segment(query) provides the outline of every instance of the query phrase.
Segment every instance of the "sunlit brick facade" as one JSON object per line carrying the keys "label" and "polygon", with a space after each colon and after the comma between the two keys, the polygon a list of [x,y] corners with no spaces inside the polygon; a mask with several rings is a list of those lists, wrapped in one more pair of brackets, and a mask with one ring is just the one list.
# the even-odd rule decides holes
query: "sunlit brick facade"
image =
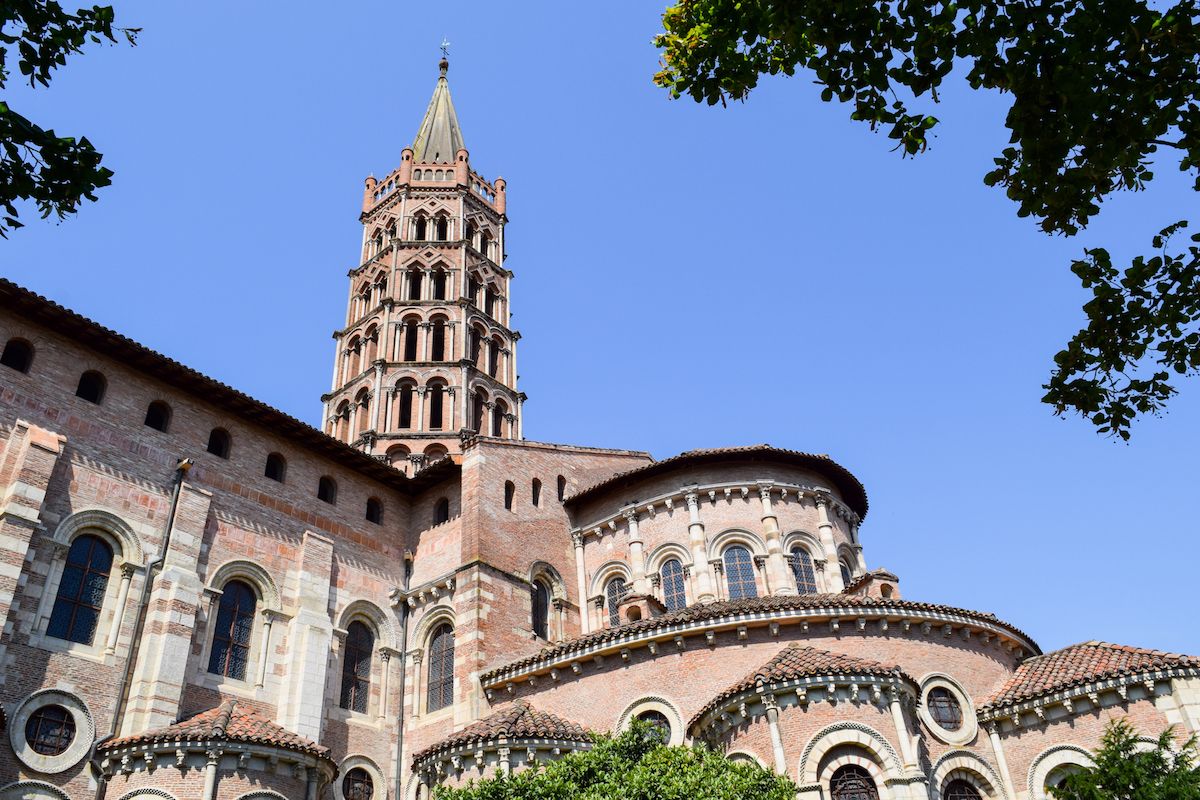
{"label": "sunlit brick facade", "polygon": [[513,275],[504,265],[505,184],[472,170],[442,65],[432,101],[398,168],[365,188],[361,261],[350,273],[346,326],[337,331],[333,378],[320,431],[8,282],[0,282],[0,667],[0,800],[267,800],[421,800],[439,783],[457,784],[588,748],[590,733],[619,730],[638,717],[657,723],[673,743],[700,743],[791,776],[805,800],[875,797],[885,800],[1041,800],[1048,785],[1088,759],[1108,719],[1126,716],[1147,736],[1173,725],[1180,740],[1200,730],[1200,659],[1091,641],[1045,655],[1026,633],[991,614],[903,598],[898,576],[869,564],[866,491],[852,473],[829,457],[760,445],[695,451],[657,462],[644,452],[525,441],[509,303]]}

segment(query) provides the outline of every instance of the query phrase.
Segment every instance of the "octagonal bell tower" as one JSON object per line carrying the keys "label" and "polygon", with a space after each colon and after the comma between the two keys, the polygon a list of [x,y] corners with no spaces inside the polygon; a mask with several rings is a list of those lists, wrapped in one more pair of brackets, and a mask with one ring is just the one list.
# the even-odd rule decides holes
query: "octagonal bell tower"
{"label": "octagonal bell tower", "polygon": [[399,167],[381,179],[367,177],[360,219],[363,227],[359,265],[349,271],[349,293],[344,327],[333,334],[336,344],[331,392],[323,397],[326,433],[411,471],[447,455],[460,454],[463,437],[475,435],[520,439],[523,394],[517,391],[516,344],[520,334],[510,328],[510,286],[513,274],[504,267],[505,180],[488,181],[472,169],[447,82],[448,61],[443,57],[434,91],[411,147],[403,149]]}

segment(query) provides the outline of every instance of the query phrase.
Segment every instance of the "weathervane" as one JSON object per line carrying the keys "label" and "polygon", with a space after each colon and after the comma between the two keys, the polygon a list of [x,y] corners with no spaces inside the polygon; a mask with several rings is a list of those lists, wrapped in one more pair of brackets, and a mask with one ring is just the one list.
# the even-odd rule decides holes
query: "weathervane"
{"label": "weathervane", "polygon": [[446,58],[448,57],[448,51],[451,44],[444,36],[440,46],[443,57]]}

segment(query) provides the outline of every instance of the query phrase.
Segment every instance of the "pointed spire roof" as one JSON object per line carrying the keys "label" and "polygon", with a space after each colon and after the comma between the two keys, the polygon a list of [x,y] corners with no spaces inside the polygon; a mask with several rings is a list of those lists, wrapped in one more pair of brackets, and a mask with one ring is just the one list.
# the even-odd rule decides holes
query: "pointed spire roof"
{"label": "pointed spire roof", "polygon": [[415,163],[453,163],[457,152],[465,146],[451,97],[446,76],[449,62],[443,57],[439,64],[440,74],[431,99],[413,144],[414,158]]}

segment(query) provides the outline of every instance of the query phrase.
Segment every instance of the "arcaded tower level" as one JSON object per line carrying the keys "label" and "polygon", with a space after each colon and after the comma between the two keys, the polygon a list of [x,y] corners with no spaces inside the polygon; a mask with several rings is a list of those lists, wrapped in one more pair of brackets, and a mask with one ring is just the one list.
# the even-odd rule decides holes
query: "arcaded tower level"
{"label": "arcaded tower level", "polygon": [[397,170],[365,188],[362,262],[351,271],[346,327],[338,332],[333,385],[320,431],[5,280],[0,286],[0,800],[428,800],[434,787],[521,769],[592,745],[590,735],[648,719],[673,743],[700,742],[792,777],[802,800],[1047,800],[1047,788],[1088,760],[1109,720],[1124,716],[1148,736],[1172,726],[1180,741],[1200,731],[1200,658],[1092,641],[1044,654],[1029,634],[989,613],[906,598],[897,575],[869,565],[868,493],[855,475],[830,457],[763,445],[697,450],[657,461],[645,453],[524,440],[504,252],[505,185],[473,173],[450,98],[444,60],[432,101]]}

